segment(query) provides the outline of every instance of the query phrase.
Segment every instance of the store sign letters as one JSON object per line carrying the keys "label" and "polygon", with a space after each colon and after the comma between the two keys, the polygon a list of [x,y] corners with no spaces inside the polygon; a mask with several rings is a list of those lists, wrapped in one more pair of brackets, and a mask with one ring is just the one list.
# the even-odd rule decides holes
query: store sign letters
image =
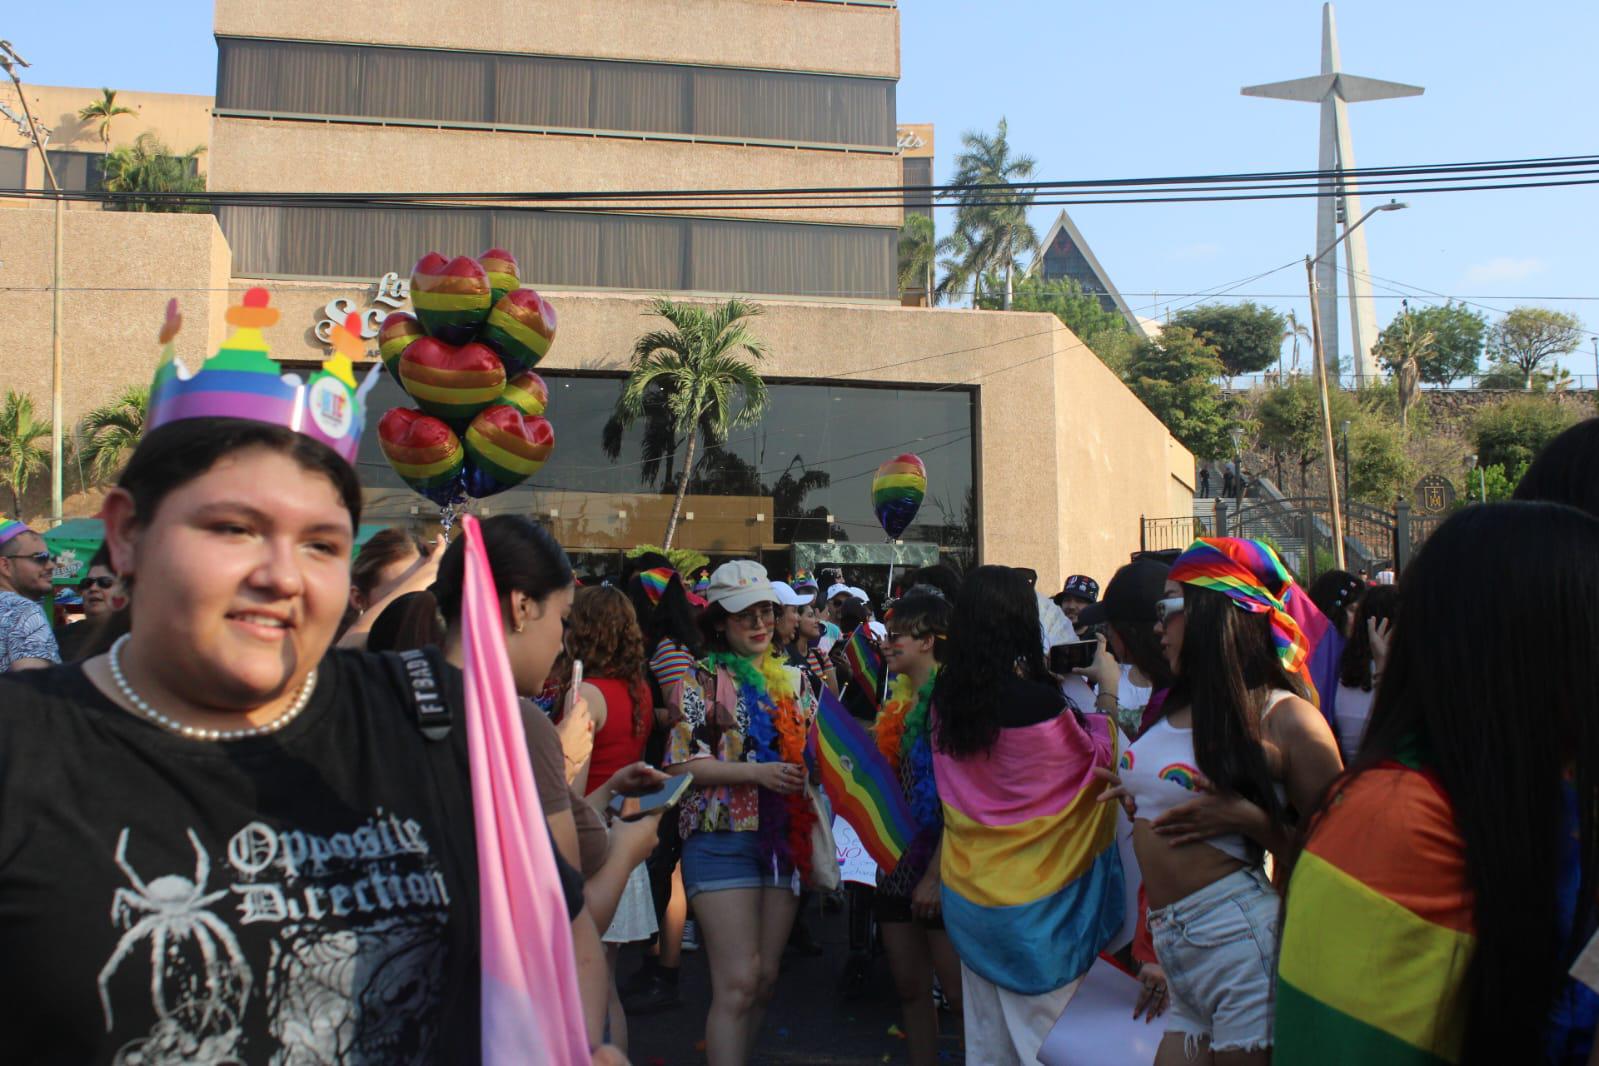
{"label": "store sign letters", "polygon": [[[375,338],[387,316],[393,311],[404,307],[409,297],[409,281],[392,272],[383,275],[377,283],[377,290],[372,299],[373,305],[360,312],[361,336],[365,340]],[[324,305],[321,317],[314,327],[315,336],[322,344],[331,345],[331,332],[335,323],[343,323],[350,314],[357,313],[356,302],[340,296]]]}

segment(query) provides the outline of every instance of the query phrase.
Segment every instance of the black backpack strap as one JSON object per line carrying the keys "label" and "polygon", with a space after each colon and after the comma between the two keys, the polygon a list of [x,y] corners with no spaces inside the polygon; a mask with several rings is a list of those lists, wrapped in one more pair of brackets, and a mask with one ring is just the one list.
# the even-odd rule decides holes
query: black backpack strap
{"label": "black backpack strap", "polygon": [[430,741],[443,741],[449,736],[453,723],[453,699],[436,658],[437,652],[426,649],[415,649],[397,653],[383,652],[382,656],[399,691],[404,694],[419,731]]}

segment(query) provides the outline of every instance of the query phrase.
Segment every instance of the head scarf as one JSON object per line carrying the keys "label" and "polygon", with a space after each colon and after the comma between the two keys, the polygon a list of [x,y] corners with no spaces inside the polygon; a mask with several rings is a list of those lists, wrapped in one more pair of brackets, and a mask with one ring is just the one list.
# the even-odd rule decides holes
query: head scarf
{"label": "head scarf", "polygon": [[1285,670],[1290,674],[1303,673],[1319,634],[1308,636],[1299,619],[1304,613],[1294,607],[1315,609],[1271,548],[1261,541],[1239,538],[1199,538],[1173,562],[1168,580],[1214,590],[1228,596],[1237,606],[1249,612],[1269,615],[1273,642]]}
{"label": "head scarf", "polygon": [[658,605],[672,581],[679,576],[674,569],[667,567],[663,567],[642,571],[638,575],[638,579],[643,590],[652,605]]}

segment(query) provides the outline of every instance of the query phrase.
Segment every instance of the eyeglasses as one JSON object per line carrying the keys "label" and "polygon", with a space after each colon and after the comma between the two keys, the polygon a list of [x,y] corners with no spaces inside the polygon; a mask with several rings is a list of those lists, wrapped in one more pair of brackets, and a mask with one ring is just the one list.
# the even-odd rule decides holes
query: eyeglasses
{"label": "eyeglasses", "polygon": [[1163,623],[1171,616],[1183,613],[1185,609],[1184,597],[1178,596],[1157,601],[1154,606],[1155,621]]}
{"label": "eyeglasses", "polygon": [[768,603],[755,605],[740,612],[729,615],[730,620],[738,622],[741,626],[752,626],[773,621],[775,614],[774,606]]}
{"label": "eyeglasses", "polygon": [[80,591],[86,591],[91,588],[98,588],[104,590],[109,590],[116,584],[117,578],[113,576],[88,577],[79,584]]}
{"label": "eyeglasses", "polygon": [[49,565],[54,557],[50,551],[41,551],[36,553],[22,554],[12,554],[0,555],[0,558],[15,559],[24,559],[29,560],[39,565]]}

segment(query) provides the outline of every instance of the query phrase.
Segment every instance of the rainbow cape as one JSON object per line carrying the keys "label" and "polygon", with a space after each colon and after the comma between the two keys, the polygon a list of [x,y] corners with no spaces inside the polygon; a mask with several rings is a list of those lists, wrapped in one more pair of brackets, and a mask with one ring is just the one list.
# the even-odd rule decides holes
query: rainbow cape
{"label": "rainbow cape", "polygon": [[880,704],[886,667],[881,650],[872,638],[868,624],[862,624],[851,635],[845,645],[845,655],[852,671],[852,679],[867,695],[873,708]]}
{"label": "rainbow cape", "polygon": [[822,688],[812,739],[825,790],[835,812],[854,828],[874,861],[885,871],[892,871],[917,835],[917,825],[892,769],[862,725],[853,717],[831,691]]}
{"label": "rainbow cape", "polygon": [[[1432,1066],[1459,1062],[1464,1031],[1463,982],[1475,945],[1463,842],[1455,828],[1450,803],[1434,777],[1390,761],[1365,772],[1343,788],[1313,832],[1296,865],[1288,891],[1276,996],[1275,1060],[1303,1066],[1357,1062],[1365,1066]],[[1538,1049],[1529,1049],[1529,1061],[1539,1058]]]}
{"label": "rainbow cape", "polygon": [[987,757],[956,758],[935,750],[934,770],[945,819],[941,865],[944,923],[962,962],[991,983],[1027,996],[1056,990],[1086,974],[1098,953],[1120,932],[1124,910],[1124,877],[1116,843],[1117,805],[1095,802],[1103,787],[1092,770],[1116,765],[1117,733],[1106,716],[1088,716],[1081,726],[1076,715],[1065,711],[1050,720],[1023,727],[1003,729]]}

